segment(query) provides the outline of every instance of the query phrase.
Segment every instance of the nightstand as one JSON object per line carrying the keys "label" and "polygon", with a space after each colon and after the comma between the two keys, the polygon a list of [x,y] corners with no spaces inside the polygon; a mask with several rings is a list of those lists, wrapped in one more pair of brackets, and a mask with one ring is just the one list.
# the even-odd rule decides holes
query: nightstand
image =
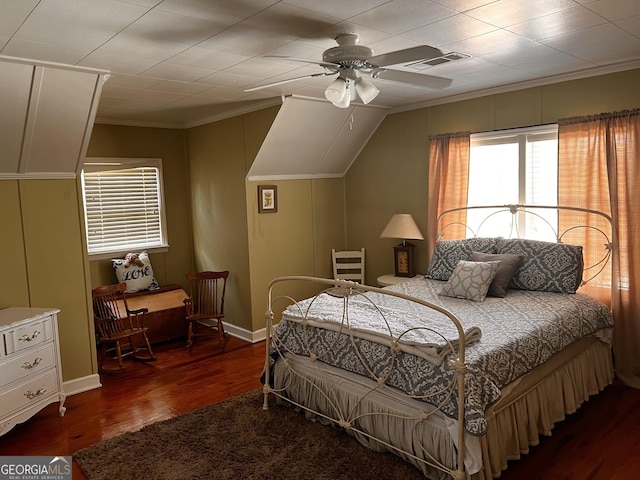
{"label": "nightstand", "polygon": [[382,275],[377,278],[377,282],[378,286],[383,287],[393,285],[411,280],[413,278],[418,278],[422,275],[416,275],[413,277],[398,277],[393,274],[388,274],[386,275]]}

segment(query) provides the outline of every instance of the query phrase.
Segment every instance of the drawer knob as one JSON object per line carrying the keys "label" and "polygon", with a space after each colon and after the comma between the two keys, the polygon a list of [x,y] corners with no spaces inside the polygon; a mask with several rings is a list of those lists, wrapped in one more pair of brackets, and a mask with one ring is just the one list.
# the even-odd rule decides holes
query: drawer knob
{"label": "drawer knob", "polygon": [[29,370],[33,368],[39,364],[42,360],[42,358],[38,357],[36,357],[33,362],[29,363],[30,362],[25,362],[21,367],[25,369],[25,370]]}
{"label": "drawer knob", "polygon": [[29,342],[33,340],[39,336],[41,332],[39,331],[34,331],[32,335],[30,336],[25,334],[18,338],[19,341]]}
{"label": "drawer knob", "polygon": [[33,392],[30,390],[23,394],[30,400],[33,399],[46,393],[46,388],[42,387],[35,392]]}

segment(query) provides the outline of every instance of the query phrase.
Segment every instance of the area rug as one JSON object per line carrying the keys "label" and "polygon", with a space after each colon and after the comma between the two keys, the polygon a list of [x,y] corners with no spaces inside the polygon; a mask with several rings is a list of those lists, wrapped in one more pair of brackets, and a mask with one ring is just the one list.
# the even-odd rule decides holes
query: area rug
{"label": "area rug", "polygon": [[262,394],[259,389],[243,395],[164,421],[104,441],[75,453],[74,458],[89,480],[222,480],[230,479],[265,480],[350,479],[403,480],[424,479],[422,473],[395,455],[374,452],[362,446],[352,437],[341,430],[309,421],[302,414],[289,407],[272,403],[268,411],[262,409]]}

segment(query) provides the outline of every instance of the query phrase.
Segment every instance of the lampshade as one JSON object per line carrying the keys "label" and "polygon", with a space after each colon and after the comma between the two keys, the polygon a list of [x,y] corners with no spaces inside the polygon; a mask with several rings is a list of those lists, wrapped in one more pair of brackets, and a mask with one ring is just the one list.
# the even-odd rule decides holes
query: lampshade
{"label": "lampshade", "polygon": [[355,85],[358,95],[364,104],[367,104],[373,100],[379,94],[379,90],[370,82],[364,78],[360,78]]}
{"label": "lampshade", "polygon": [[394,214],[380,235],[380,238],[396,238],[405,240],[408,239],[423,240],[424,238],[411,214]]}
{"label": "lampshade", "polygon": [[325,91],[325,97],[330,101],[335,104],[342,101],[344,97],[347,90],[347,86],[345,81],[342,77],[338,77],[329,85]]}
{"label": "lampshade", "polygon": [[334,106],[338,107],[339,108],[347,108],[350,106],[351,96],[351,89],[347,87],[345,90],[344,94],[342,97],[339,101],[332,102]]}

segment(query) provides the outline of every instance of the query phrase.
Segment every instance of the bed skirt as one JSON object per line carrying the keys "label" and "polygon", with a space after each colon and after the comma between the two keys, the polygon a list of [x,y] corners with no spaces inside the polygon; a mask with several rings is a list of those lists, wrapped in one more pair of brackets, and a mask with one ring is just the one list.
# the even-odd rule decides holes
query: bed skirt
{"label": "bed skirt", "polygon": [[[449,478],[447,474],[424,463],[431,456],[450,469],[455,469],[457,461],[457,422],[436,411],[427,421],[416,422],[416,418],[434,409],[424,402],[410,399],[389,388],[371,390],[375,386],[371,380],[319,363],[312,365],[307,358],[289,358],[287,362],[279,361],[274,365],[274,387],[293,401],[321,415],[306,413],[308,418],[326,423],[336,424],[322,415],[338,420],[346,415],[347,420],[380,441],[349,430],[364,446],[379,451],[392,451],[420,469],[427,478],[439,480]],[[613,381],[613,365],[610,345],[592,335],[579,341],[552,357],[548,362],[503,389],[503,398],[487,413],[488,429],[484,436],[476,437],[467,434],[465,440],[465,467],[472,480],[490,480],[498,477],[507,466],[507,461],[517,459],[528,451],[530,446],[538,444],[540,435],[550,435],[554,424],[577,410],[590,396],[598,393]],[[399,448],[407,453],[400,453],[391,447]],[[380,415],[366,415],[365,412],[375,412]]]}
{"label": "bed skirt", "polygon": [[489,426],[486,435],[481,438],[484,469],[478,476],[474,476],[473,480],[488,480],[499,477],[502,470],[507,469],[507,461],[519,459],[522,454],[528,453],[530,447],[539,443],[540,435],[550,435],[554,424],[563,420],[567,414],[574,413],[589,397],[598,393],[612,383],[614,375],[611,345],[592,336],[583,339],[557,354],[548,362],[521,378],[488,413]]}

